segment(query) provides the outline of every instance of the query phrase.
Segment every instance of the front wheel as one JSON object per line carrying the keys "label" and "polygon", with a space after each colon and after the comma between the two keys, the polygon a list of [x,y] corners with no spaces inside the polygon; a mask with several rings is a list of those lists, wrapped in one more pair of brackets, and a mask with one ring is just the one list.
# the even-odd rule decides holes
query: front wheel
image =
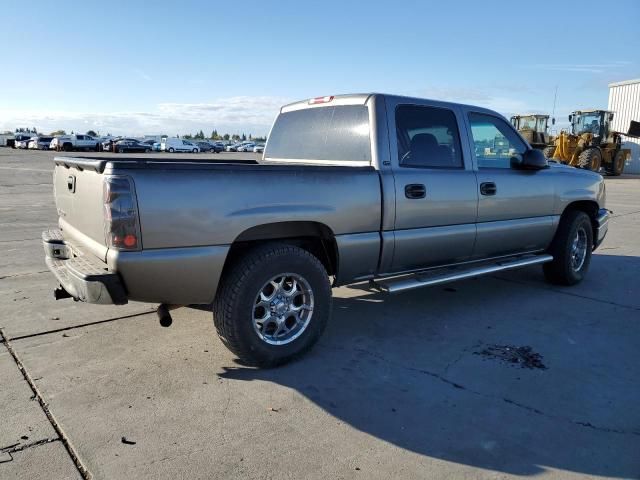
{"label": "front wheel", "polygon": [[549,250],[554,259],[550,262],[543,265],[545,277],[550,283],[569,286],[574,285],[582,281],[589,268],[593,246],[593,228],[590,219],[587,214],[581,211],[574,210],[564,214]]}
{"label": "front wheel", "polygon": [[272,244],[262,246],[250,251],[234,265],[221,281],[221,286],[213,305],[213,317],[218,334],[225,345],[246,364],[267,367],[281,365],[309,350],[317,341],[322,333],[330,316],[332,303],[331,290],[327,273],[322,263],[313,255],[299,247],[283,244]]}
{"label": "front wheel", "polygon": [[194,148],[192,151],[192,153],[198,153],[198,150]]}
{"label": "front wheel", "polygon": [[173,147],[172,147],[168,149],[169,153],[174,153],[175,151]]}
{"label": "front wheel", "polygon": [[589,148],[581,153],[578,158],[578,165],[580,168],[587,169],[591,170],[598,173],[602,164],[602,156],[601,152],[599,148]]}
{"label": "front wheel", "polygon": [[625,165],[626,157],[626,153],[620,150],[619,150],[614,157],[611,169],[609,173],[613,176],[619,176],[623,173]]}
{"label": "front wheel", "polygon": [[543,155],[548,159],[552,159],[554,155],[556,147],[554,146],[548,146],[543,149]]}

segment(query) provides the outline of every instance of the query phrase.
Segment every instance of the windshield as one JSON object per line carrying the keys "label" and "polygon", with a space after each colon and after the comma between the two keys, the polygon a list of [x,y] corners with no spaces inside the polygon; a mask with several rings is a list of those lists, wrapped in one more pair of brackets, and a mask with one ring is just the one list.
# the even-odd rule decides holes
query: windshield
{"label": "windshield", "polygon": [[535,130],[536,126],[536,121],[535,117],[521,117],[519,120],[519,129],[523,130],[527,129],[531,130]]}
{"label": "windshield", "polygon": [[576,114],[574,115],[572,125],[574,134],[591,133],[595,135],[599,134],[600,126],[600,119],[601,115],[600,112],[595,112],[591,113]]}

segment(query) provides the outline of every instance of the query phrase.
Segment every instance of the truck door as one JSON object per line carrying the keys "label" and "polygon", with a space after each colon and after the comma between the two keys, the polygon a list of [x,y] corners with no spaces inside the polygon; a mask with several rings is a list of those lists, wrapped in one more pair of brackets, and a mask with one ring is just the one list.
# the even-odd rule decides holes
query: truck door
{"label": "truck door", "polygon": [[430,102],[423,104],[405,104],[390,99],[387,106],[393,174],[395,187],[396,205],[394,253],[391,266],[393,273],[464,261],[471,257],[475,240],[478,193],[476,178],[469,155],[468,144],[461,142],[460,125],[462,112],[453,107]]}
{"label": "truck door", "polygon": [[528,147],[511,125],[499,117],[489,113],[469,111],[467,115],[474,159],[474,165],[477,171],[479,199],[478,212],[477,237],[473,255],[475,259],[545,249],[553,236],[554,185],[549,170],[529,171],[511,168],[511,158],[514,153],[523,154]]}

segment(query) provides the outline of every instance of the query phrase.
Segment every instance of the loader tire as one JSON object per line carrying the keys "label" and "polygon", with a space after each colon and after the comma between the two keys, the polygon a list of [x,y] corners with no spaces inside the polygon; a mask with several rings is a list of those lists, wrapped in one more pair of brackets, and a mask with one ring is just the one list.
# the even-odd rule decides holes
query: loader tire
{"label": "loader tire", "polygon": [[548,146],[543,149],[543,155],[548,159],[552,159],[554,155],[556,148],[555,146]]}
{"label": "loader tire", "polygon": [[593,246],[593,228],[590,219],[586,213],[578,210],[571,210],[563,214],[559,226],[548,252],[553,256],[553,261],[543,264],[543,269],[546,280],[553,284],[571,286],[582,281],[589,268]]}
{"label": "loader tire", "polygon": [[625,165],[626,158],[626,154],[622,151],[618,151],[615,156],[612,163],[611,169],[609,172],[610,175],[615,176],[619,176],[623,173]]}
{"label": "loader tire", "polygon": [[322,263],[312,254],[296,246],[286,244],[274,243],[261,246],[249,251],[226,272],[213,304],[213,317],[218,335],[227,348],[237,355],[242,363],[262,367],[272,367],[283,364],[308,351],[319,339],[330,317],[332,305],[331,289],[327,273]]}
{"label": "loader tire", "polygon": [[591,170],[598,173],[602,164],[602,154],[598,148],[589,148],[579,154],[578,161],[578,167],[581,168]]}

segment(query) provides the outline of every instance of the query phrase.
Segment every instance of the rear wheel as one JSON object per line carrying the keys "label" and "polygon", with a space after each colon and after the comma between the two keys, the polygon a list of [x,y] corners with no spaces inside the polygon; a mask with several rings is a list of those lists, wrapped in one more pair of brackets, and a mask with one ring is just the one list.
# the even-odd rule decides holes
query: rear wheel
{"label": "rear wheel", "polygon": [[195,147],[192,151],[192,153],[198,153],[198,151]]}
{"label": "rear wheel", "polygon": [[612,167],[609,173],[614,176],[620,176],[623,172],[625,165],[626,157],[626,153],[621,150],[616,153],[613,160]]}
{"label": "rear wheel", "polygon": [[544,264],[543,268],[546,279],[551,283],[562,285],[573,285],[582,281],[589,268],[593,246],[593,229],[590,219],[587,214],[581,211],[573,210],[564,214],[550,248],[549,253],[555,258],[551,262]]}
{"label": "rear wheel", "polygon": [[552,159],[555,152],[556,147],[554,146],[548,146],[543,149],[543,155],[548,159]]}
{"label": "rear wheel", "polygon": [[321,262],[314,256],[301,248],[284,244],[273,244],[259,247],[247,254],[229,270],[221,282],[221,286],[213,305],[213,317],[218,334],[225,345],[246,364],[269,367],[285,363],[308,350],[317,342],[325,327],[331,312],[331,290],[327,273]]}
{"label": "rear wheel", "polygon": [[602,155],[599,148],[590,148],[579,154],[578,160],[578,165],[580,168],[587,169],[597,172],[599,171],[602,163]]}

